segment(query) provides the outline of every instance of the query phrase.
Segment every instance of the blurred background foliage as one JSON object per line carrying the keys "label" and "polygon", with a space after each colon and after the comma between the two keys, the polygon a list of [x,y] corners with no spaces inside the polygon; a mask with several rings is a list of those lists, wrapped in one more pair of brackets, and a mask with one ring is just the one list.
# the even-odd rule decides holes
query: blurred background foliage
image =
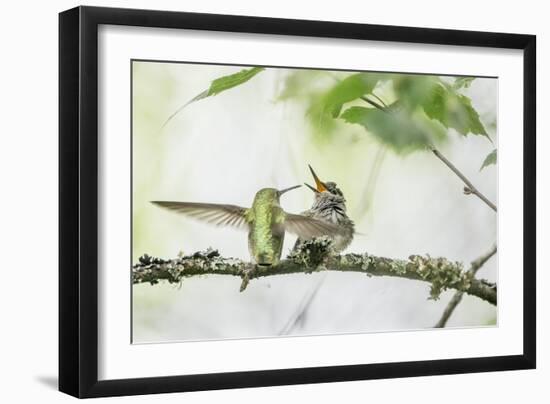
{"label": "blurred background foliage", "polygon": [[[349,213],[364,236],[358,237],[347,251],[402,257],[427,253],[467,262],[482,254],[496,239],[496,217],[479,199],[462,195],[462,183],[428,151],[433,147],[440,149],[494,201],[497,196],[496,160],[496,79],[409,74],[198,65],[171,63],[133,62],[133,260],[144,253],[168,258],[182,251],[187,254],[212,245],[224,255],[247,258],[246,237],[231,230],[209,227],[152,207],[147,201],[157,199],[229,203],[248,206],[256,190],[265,186],[284,187],[309,181],[306,164],[311,163],[323,180],[335,180],[343,190],[348,202]],[[316,275],[279,277],[253,282],[244,294],[238,294],[238,280],[215,277],[188,280],[177,289],[168,285],[134,285],[134,340],[138,342],[195,339],[252,337],[285,334],[313,334],[431,328],[451,295],[447,291],[438,302],[427,301],[426,284],[394,279],[357,279],[355,274],[329,274],[298,323],[287,326],[316,281]],[[466,298],[450,321],[451,326],[487,325],[496,323],[496,309],[474,298]],[[299,212],[308,208],[312,201],[311,193],[296,190],[282,202],[286,210]],[[480,271],[480,276],[496,280],[496,265],[493,261]],[[294,241],[287,236],[286,251]],[[221,320],[230,313],[231,321]]]}

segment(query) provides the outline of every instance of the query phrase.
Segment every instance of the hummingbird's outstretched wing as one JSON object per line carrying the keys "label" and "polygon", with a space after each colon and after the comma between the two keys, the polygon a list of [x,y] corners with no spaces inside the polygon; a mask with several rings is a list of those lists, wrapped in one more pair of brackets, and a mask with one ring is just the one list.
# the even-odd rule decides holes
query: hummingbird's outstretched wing
{"label": "hummingbird's outstretched wing", "polygon": [[334,224],[302,215],[286,213],[285,220],[285,230],[286,230],[304,239],[308,239],[325,235],[332,236],[339,234],[341,230],[339,226]]}
{"label": "hummingbird's outstretched wing", "polygon": [[155,205],[180,213],[187,215],[190,217],[197,219],[219,226],[231,226],[242,229],[248,229],[248,224],[246,218],[247,209],[236,205],[203,203],[185,202],[157,201],[150,201]]}

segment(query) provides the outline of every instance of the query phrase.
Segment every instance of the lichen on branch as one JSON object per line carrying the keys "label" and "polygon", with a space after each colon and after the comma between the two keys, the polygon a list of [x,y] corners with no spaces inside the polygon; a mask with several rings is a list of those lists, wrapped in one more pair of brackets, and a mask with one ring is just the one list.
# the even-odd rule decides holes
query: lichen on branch
{"label": "lichen on branch", "polygon": [[217,250],[210,249],[187,256],[182,255],[169,260],[143,255],[133,267],[133,284],[148,283],[153,285],[163,280],[173,283],[180,283],[186,278],[201,275],[230,275],[242,278],[241,290],[245,289],[251,279],[269,276],[326,271],[355,272],[373,276],[391,276],[430,283],[430,299],[438,299],[441,293],[449,288],[473,295],[494,305],[497,304],[497,285],[475,277],[471,271],[465,271],[461,262],[452,262],[445,258],[435,258],[428,255],[412,255],[407,259],[394,259],[370,255],[366,253],[360,254],[353,253],[341,255],[334,255],[329,240],[323,238],[304,242],[285,259],[275,266],[261,267],[239,259],[222,257]]}

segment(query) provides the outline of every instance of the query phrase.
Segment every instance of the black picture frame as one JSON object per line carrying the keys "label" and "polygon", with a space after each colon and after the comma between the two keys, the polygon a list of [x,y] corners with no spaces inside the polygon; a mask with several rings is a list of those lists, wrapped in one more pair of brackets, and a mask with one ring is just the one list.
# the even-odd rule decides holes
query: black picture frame
{"label": "black picture frame", "polygon": [[[536,128],[536,36],[528,35],[403,27],[330,22],[127,9],[77,7],[59,14],[59,355],[59,390],[77,397],[96,397],[314,383],[494,371],[535,368],[536,362]],[[98,28],[99,24],[202,30],[399,42],[517,49],[522,50],[524,63],[523,92],[524,185],[523,194],[524,207],[523,318],[523,355],[489,357],[272,370],[98,381],[98,84]]]}

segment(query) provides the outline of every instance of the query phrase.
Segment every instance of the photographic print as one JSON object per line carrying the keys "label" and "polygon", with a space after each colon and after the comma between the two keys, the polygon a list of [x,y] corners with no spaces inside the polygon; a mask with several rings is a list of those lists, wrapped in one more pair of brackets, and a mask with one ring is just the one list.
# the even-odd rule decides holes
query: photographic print
{"label": "photographic print", "polygon": [[366,71],[325,70],[306,67],[246,66],[195,63],[186,61],[131,60],[132,229],[132,343],[148,343],[423,330],[496,326],[498,322],[497,289],[498,272],[497,257],[497,78],[447,75]]}

